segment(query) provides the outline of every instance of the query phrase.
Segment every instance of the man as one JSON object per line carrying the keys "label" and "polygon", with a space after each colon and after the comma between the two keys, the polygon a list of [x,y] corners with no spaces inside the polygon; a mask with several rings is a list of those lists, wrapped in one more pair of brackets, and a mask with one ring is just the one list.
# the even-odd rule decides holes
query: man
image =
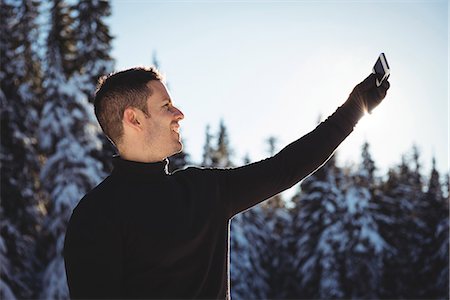
{"label": "man", "polygon": [[368,77],[354,89],[345,103],[311,132],[286,147],[273,157],[243,167],[231,169],[203,169],[193,167],[167,174],[167,157],[182,150],[178,124],[185,116],[174,105],[159,74],[155,69],[136,68],[112,74],[100,83],[95,100],[95,113],[104,132],[117,147],[120,156],[113,158],[114,169],[110,175],[82,199],[74,210],[68,226],[64,248],[64,255],[71,298],[166,298],[175,299],[186,298],[229,299],[229,221],[233,216],[290,187],[324,164],[336,148],[352,131],[354,126],[366,111],[371,111],[385,96],[390,84],[386,81],[377,89],[374,74]]}

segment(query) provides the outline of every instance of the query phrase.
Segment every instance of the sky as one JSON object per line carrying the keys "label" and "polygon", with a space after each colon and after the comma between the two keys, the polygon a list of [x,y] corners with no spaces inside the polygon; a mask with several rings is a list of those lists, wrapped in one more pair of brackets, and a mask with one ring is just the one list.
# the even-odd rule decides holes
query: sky
{"label": "sky", "polygon": [[154,1],[112,0],[112,15],[107,21],[114,39],[112,55],[116,60],[116,69],[152,65],[155,52],[161,70],[166,78],[174,104],[184,112],[185,119],[180,122],[185,149],[195,163],[201,162],[207,124],[211,126],[211,133],[217,133],[221,118],[227,127],[235,164],[240,165],[247,154],[253,162],[269,156],[267,140],[270,136],[276,137],[278,150],[315,128],[319,119],[323,120],[345,101],[355,85],[369,75],[379,54],[384,51],[391,69],[390,88],[384,101],[369,115],[364,116],[353,132],[338,148],[337,156],[340,166],[360,162],[362,143],[367,140],[380,176],[401,162],[402,155],[411,156],[413,145],[417,145],[420,152],[423,173],[429,174],[432,157],[436,157],[438,170],[443,174],[449,171],[448,36],[448,19],[449,9],[447,1]]}

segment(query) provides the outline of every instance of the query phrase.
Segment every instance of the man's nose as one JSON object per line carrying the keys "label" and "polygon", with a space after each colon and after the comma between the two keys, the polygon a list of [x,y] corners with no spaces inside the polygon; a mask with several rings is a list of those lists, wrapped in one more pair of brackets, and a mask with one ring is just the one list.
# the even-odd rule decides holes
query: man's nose
{"label": "man's nose", "polygon": [[178,121],[184,119],[184,115],[178,108],[174,107],[173,106],[175,116]]}

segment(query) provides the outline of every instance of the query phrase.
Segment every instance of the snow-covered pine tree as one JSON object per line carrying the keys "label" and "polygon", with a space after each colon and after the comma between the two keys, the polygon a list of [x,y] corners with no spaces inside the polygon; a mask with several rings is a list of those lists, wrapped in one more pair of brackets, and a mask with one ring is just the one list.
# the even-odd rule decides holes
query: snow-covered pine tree
{"label": "snow-covered pine tree", "polygon": [[346,232],[348,239],[345,251],[345,271],[344,287],[345,294],[344,298],[359,299],[372,299],[379,298],[379,290],[381,286],[383,265],[383,257],[390,254],[394,249],[385,242],[379,231],[377,220],[381,218],[382,213],[379,208],[375,195],[376,189],[374,172],[376,169],[374,162],[370,155],[368,142],[364,142],[362,149],[362,162],[354,174],[350,174],[348,179],[345,180],[346,186],[341,186],[345,193],[343,207],[343,214],[339,221]]}
{"label": "snow-covered pine tree", "polygon": [[36,50],[39,32],[37,21],[40,2],[30,0],[14,1],[2,0],[0,10],[0,76],[1,88],[0,92],[1,114],[1,191],[0,230],[2,239],[1,246],[1,287],[0,298],[4,299],[19,298],[32,298],[37,296],[36,291],[40,288],[36,277],[39,269],[39,260],[36,255],[36,238],[39,234],[43,212],[39,208],[44,198],[40,191],[39,176],[40,163],[37,148],[36,131],[41,105],[41,81],[42,77],[38,55]]}
{"label": "snow-covered pine tree", "polygon": [[46,100],[39,128],[39,140],[41,149],[45,152],[48,158],[40,174],[42,183],[50,197],[48,211],[43,230],[42,248],[46,250],[48,263],[43,274],[43,288],[40,297],[44,299],[64,299],[69,297],[68,293],[62,251],[66,226],[73,209],[81,198],[86,193],[103,179],[102,164],[92,156],[102,147],[98,136],[99,127],[95,120],[93,110],[87,98],[78,88],[78,82],[77,73],[68,67],[73,56],[71,50],[75,48],[75,43],[70,32],[72,21],[70,7],[63,0],[54,0],[51,10],[51,26],[47,41],[47,56],[48,66],[46,71],[45,90],[45,96]]}
{"label": "snow-covered pine tree", "polygon": [[270,288],[268,281],[269,277],[268,270],[263,263],[263,256],[271,255],[268,252],[268,232],[265,231],[265,215],[261,206],[256,206],[248,210],[235,216],[232,220],[231,225],[231,296],[237,299],[268,299]]}
{"label": "snow-covered pine tree", "polygon": [[[233,275],[238,278],[238,288],[234,289],[232,293],[236,298],[255,299],[268,299],[271,291],[271,287],[269,281],[270,276],[269,272],[270,270],[268,260],[274,259],[273,253],[270,253],[269,245],[270,233],[268,230],[266,214],[263,208],[263,204],[259,204],[235,216],[232,221],[232,235],[234,231],[239,225],[238,233],[243,235],[238,239],[232,240],[232,248],[240,251],[235,253],[241,255],[232,255]],[[244,165],[249,164],[251,161],[248,156],[244,158]],[[244,267],[240,267],[241,261],[245,262]],[[235,269],[240,271],[233,271]]]}
{"label": "snow-covered pine tree", "polygon": [[[285,202],[280,194],[263,202],[253,209],[252,213],[263,216],[262,226],[259,230],[259,234],[263,244],[258,251],[259,263],[265,274],[268,288],[264,298],[275,299],[281,299],[287,296],[284,289],[284,283],[291,266],[291,262],[288,250],[288,232],[292,223],[291,216],[286,207]],[[271,135],[266,141],[268,145],[268,155],[273,156],[276,152],[276,145],[277,139]]]}
{"label": "snow-covered pine tree", "polygon": [[112,47],[111,45],[112,37],[109,31],[109,27],[105,23],[105,18],[111,15],[111,10],[109,1],[103,0],[80,0],[74,7],[76,14],[75,25],[77,29],[75,33],[76,47],[77,51],[76,56],[78,71],[80,73],[79,80],[81,81],[80,89],[88,98],[90,102],[93,102],[94,94],[99,77],[113,72],[114,66],[114,61],[110,55]]}
{"label": "snow-covered pine tree", "polygon": [[424,247],[426,236],[426,225],[421,214],[424,209],[423,203],[422,180],[419,171],[420,168],[418,150],[414,147],[412,159],[403,158],[400,166],[395,169],[390,169],[388,179],[384,186],[383,198],[380,202],[380,206],[386,218],[379,220],[379,226],[381,234],[387,243],[395,248],[395,255],[384,257],[384,271],[382,291],[380,297],[385,298],[404,298],[409,299],[422,297],[425,287],[420,275],[423,264]]}
{"label": "snow-covered pine tree", "polygon": [[[8,251],[5,240],[3,238],[3,233],[0,237],[0,264],[1,268],[0,287],[0,299],[11,300],[15,300],[16,298],[8,282],[14,278],[12,271],[11,263],[8,257]],[[4,215],[2,207],[0,205],[0,216],[3,218],[0,218],[0,228],[3,228],[9,225],[7,220],[3,217]]]}
{"label": "snow-covered pine tree", "polygon": [[400,243],[398,234],[406,231],[407,217],[403,214],[403,210],[407,209],[408,213],[411,209],[407,201],[403,200],[403,195],[400,186],[400,178],[398,170],[391,168],[388,172],[388,178],[383,184],[383,192],[380,196],[379,203],[383,218],[378,219],[378,224],[381,234],[387,243],[393,246],[395,251],[395,255],[383,258],[383,282],[380,291],[381,299],[398,298],[397,294],[400,289],[404,289],[404,284],[398,276],[402,273],[401,268],[405,266],[407,262],[406,258],[401,258],[399,249]]}
{"label": "snow-covered pine tree", "polygon": [[449,281],[448,274],[448,220],[449,211],[448,208],[448,201],[444,197],[439,173],[436,168],[436,161],[433,157],[432,164],[432,169],[424,202],[425,210],[422,215],[427,228],[425,250],[425,259],[422,271],[420,275],[427,284],[426,293],[423,295],[431,299],[442,299],[448,296]]}
{"label": "snow-covered pine tree", "polygon": [[295,210],[298,214],[294,216],[292,234],[293,266],[296,276],[287,288],[292,294],[287,296],[291,298],[312,299],[310,298],[328,299],[344,297],[344,288],[342,280],[346,275],[341,268],[344,264],[343,251],[348,240],[341,222],[343,195],[339,187],[342,176],[341,171],[335,164],[335,156],[332,156],[326,164],[302,182],[300,194],[294,198]]}
{"label": "snow-covered pine tree", "polygon": [[230,225],[230,284],[231,298],[238,299],[250,299],[248,296],[250,292],[248,285],[248,278],[245,276],[248,275],[248,270],[251,270],[252,266],[249,248],[248,241],[244,231],[245,227],[244,220],[242,214],[240,214],[234,217]]}
{"label": "snow-covered pine tree", "polygon": [[[109,1],[103,0],[80,0],[74,6],[75,18],[74,25],[77,29],[74,33],[74,38],[76,42],[76,47],[77,75],[73,78],[77,78],[79,89],[85,94],[89,101],[93,103],[96,86],[100,77],[112,73],[114,69],[114,61],[110,55],[112,47],[112,37],[109,31],[109,27],[105,23],[105,19],[111,15],[111,9]],[[99,137],[103,146],[98,153],[93,154],[98,160],[102,161],[106,174],[112,170],[112,156],[116,154],[116,148],[100,130]]]}
{"label": "snow-covered pine tree", "polygon": [[266,279],[268,286],[268,290],[265,298],[274,299],[285,299],[287,296],[284,285],[292,265],[292,261],[288,251],[289,247],[289,231],[292,224],[292,217],[283,200],[281,195],[276,195],[254,208],[254,212],[262,215],[264,219],[260,232],[261,238],[264,242],[264,246],[259,251],[259,262],[267,275]]}
{"label": "snow-covered pine tree", "polygon": [[[68,4],[65,0],[51,0],[49,4],[51,5],[50,10],[50,19],[49,30],[46,42],[46,61],[49,66],[45,76],[54,75],[47,72],[52,69],[60,69],[63,75],[67,78],[70,78],[79,68],[77,60],[77,48],[75,36],[74,11],[73,7]],[[53,67],[51,63],[58,61],[58,65]]]}
{"label": "snow-covered pine tree", "polygon": [[437,266],[436,270],[437,275],[436,286],[436,298],[443,299],[448,299],[449,295],[449,228],[449,191],[448,187],[449,179],[449,175],[447,175],[447,195],[444,201],[443,209],[446,211],[445,217],[441,219],[436,229],[435,235],[438,242],[438,247],[433,257]]}

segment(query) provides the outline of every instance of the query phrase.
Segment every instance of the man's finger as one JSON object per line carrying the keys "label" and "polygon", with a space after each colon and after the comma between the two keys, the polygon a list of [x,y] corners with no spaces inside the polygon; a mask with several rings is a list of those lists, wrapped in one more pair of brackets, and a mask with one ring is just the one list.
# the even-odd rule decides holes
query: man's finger
{"label": "man's finger", "polygon": [[387,89],[381,88],[383,89],[379,89],[377,90],[379,99],[378,101],[379,101],[383,100],[386,96],[387,92]]}
{"label": "man's finger", "polygon": [[372,73],[362,81],[358,86],[359,90],[362,92],[364,92],[376,87],[376,75]]}
{"label": "man's finger", "polygon": [[384,81],[383,81],[381,86],[377,89],[380,99],[384,99],[386,97],[387,91],[390,87],[390,83],[386,80]]}
{"label": "man's finger", "polygon": [[388,90],[390,87],[390,83],[386,80],[384,81],[383,81],[381,86],[386,90]]}

